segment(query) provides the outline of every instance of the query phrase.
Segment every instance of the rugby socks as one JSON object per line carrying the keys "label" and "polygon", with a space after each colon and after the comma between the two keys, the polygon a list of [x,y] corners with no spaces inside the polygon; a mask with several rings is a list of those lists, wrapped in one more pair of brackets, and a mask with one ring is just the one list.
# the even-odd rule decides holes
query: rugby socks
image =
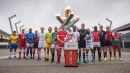
{"label": "rugby socks", "polygon": [[61,54],[58,54],[58,60],[56,61],[60,62]]}
{"label": "rugby socks", "polygon": [[110,59],[112,56],[112,52],[110,50],[109,55],[110,53]]}
{"label": "rugby socks", "polygon": [[116,49],[114,49],[114,58],[116,58]]}
{"label": "rugby socks", "polygon": [[26,54],[28,58],[29,50],[29,49],[27,49],[27,53]]}
{"label": "rugby socks", "polygon": [[23,56],[25,57],[25,49],[23,52]]}
{"label": "rugby socks", "polygon": [[88,61],[88,53],[86,53],[86,58]]}
{"label": "rugby socks", "polygon": [[53,51],[52,56],[52,60],[54,60],[54,55],[55,55]]}
{"label": "rugby socks", "polygon": [[85,52],[83,52],[83,60],[85,60]]}
{"label": "rugby socks", "polygon": [[92,58],[94,61],[94,53],[92,53]]}
{"label": "rugby socks", "polygon": [[32,49],[30,49],[30,55],[32,58]]}
{"label": "rugby socks", "polygon": [[81,61],[81,52],[79,52],[79,61]]}
{"label": "rugby socks", "polygon": [[14,58],[16,56],[16,52],[14,52]]}
{"label": "rugby socks", "polygon": [[35,50],[33,50],[33,58],[35,58]]}
{"label": "rugby socks", "polygon": [[21,59],[21,49],[19,52],[19,56]]}
{"label": "rugby socks", "polygon": [[13,52],[10,52],[9,57],[11,57],[12,53]]}

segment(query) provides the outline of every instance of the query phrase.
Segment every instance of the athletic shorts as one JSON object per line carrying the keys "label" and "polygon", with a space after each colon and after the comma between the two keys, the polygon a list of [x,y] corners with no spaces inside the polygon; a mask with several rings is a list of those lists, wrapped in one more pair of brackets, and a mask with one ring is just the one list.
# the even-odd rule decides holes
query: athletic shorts
{"label": "athletic shorts", "polygon": [[10,49],[17,49],[18,48],[18,44],[10,44]]}
{"label": "athletic shorts", "polygon": [[47,49],[51,49],[52,47],[52,45],[46,43],[46,47]]}
{"label": "athletic shorts", "polygon": [[58,47],[58,43],[57,45],[53,44],[52,43],[52,48],[56,49],[55,48],[57,49]]}
{"label": "athletic shorts", "polygon": [[112,46],[112,41],[110,41],[106,40],[106,46]]}
{"label": "athletic shorts", "polygon": [[93,45],[86,45],[86,49],[93,49]]}
{"label": "athletic shorts", "polygon": [[45,48],[46,46],[46,42],[39,42],[38,44],[38,48]]}
{"label": "athletic shorts", "polygon": [[34,43],[27,43],[27,47],[34,47]]}
{"label": "athletic shorts", "polygon": [[120,49],[120,45],[113,45],[113,49]]}
{"label": "athletic shorts", "polygon": [[78,47],[81,48],[86,48],[86,41],[83,40],[78,42]]}
{"label": "athletic shorts", "polygon": [[19,46],[20,47],[26,47],[26,41],[25,43],[21,43],[20,41]]}
{"label": "athletic shorts", "polygon": [[38,43],[34,43],[34,48],[38,48]]}
{"label": "athletic shorts", "polygon": [[105,47],[106,46],[106,42],[104,41],[100,41],[100,43],[101,47]]}
{"label": "athletic shorts", "polygon": [[100,42],[93,42],[93,47],[100,47]]}

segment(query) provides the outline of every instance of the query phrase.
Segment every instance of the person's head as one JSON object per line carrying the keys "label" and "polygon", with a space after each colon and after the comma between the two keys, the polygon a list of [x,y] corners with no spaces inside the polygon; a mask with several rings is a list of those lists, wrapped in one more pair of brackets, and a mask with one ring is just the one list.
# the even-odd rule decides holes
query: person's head
{"label": "person's head", "polygon": [[29,32],[32,33],[32,28],[29,28]]}
{"label": "person's head", "polygon": [[73,29],[74,33],[76,30],[76,26],[74,24]]}
{"label": "person's head", "polygon": [[114,30],[114,34],[117,34],[119,32],[115,31]]}
{"label": "person's head", "polygon": [[38,33],[38,31],[36,29],[35,32],[36,36]]}
{"label": "person's head", "polygon": [[110,27],[108,25],[106,28],[107,31],[110,31]]}
{"label": "person's head", "polygon": [[50,28],[49,26],[48,31],[51,32],[52,30],[51,26]]}
{"label": "person's head", "polygon": [[41,27],[40,29],[43,34],[44,31],[44,27]]}
{"label": "person's head", "polygon": [[25,29],[22,29],[22,33],[26,32],[25,31]]}
{"label": "person's head", "polygon": [[99,28],[101,29],[99,30],[103,30],[103,26],[101,24]]}
{"label": "person's head", "polygon": [[61,27],[62,30],[65,30],[65,26],[63,24]]}
{"label": "person's head", "polygon": [[94,31],[97,31],[97,26],[94,26]]}
{"label": "person's head", "polygon": [[55,25],[54,30],[56,33],[58,30],[58,29]]}
{"label": "person's head", "polygon": [[88,27],[87,31],[89,34],[91,32],[89,28]]}
{"label": "person's head", "polygon": [[83,22],[81,25],[82,30],[83,29],[85,28],[85,24]]}
{"label": "person's head", "polygon": [[16,35],[16,31],[13,31],[13,35],[15,36]]}

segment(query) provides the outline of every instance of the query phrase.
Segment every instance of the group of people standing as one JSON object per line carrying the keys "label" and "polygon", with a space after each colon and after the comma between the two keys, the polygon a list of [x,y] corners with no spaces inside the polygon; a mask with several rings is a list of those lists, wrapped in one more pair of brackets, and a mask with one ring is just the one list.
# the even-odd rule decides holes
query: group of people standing
{"label": "group of people standing", "polygon": [[[32,32],[32,28],[30,28],[28,33],[25,33],[25,31],[23,28],[21,33],[17,35],[15,30],[14,32],[13,30],[13,35],[10,36],[10,42],[9,40],[10,46],[10,52],[9,59],[11,59],[12,51],[14,48],[14,58],[16,58],[16,53],[18,46],[19,48],[19,58],[20,60],[22,56],[21,55],[23,52],[23,58],[28,59],[30,56],[30,59],[35,59],[35,53],[37,49],[37,61],[41,60],[42,56],[41,55],[41,49],[44,49],[44,59],[45,61],[49,61],[50,59],[49,53],[51,53],[51,62],[52,64],[55,60],[55,49],[57,53],[57,64],[61,63],[60,62],[60,61],[62,50],[64,50],[64,46],[65,42],[77,42],[78,44],[78,49],[79,47],[77,54],[78,58],[77,59],[77,63],[80,64],[81,64],[81,52],[83,55],[83,63],[88,63],[89,61],[88,57],[89,55],[89,50],[91,51],[92,61],[93,62],[95,62],[95,58],[96,50],[98,51],[98,61],[100,62],[103,60],[107,61],[108,60],[107,53],[107,49],[109,49],[110,59],[111,60],[116,60],[116,49],[118,50],[119,56],[119,60],[123,60],[121,58],[120,46],[121,42],[121,36],[116,32],[114,32],[114,34],[110,31],[110,27],[108,26],[106,27],[106,31],[103,30],[103,26],[99,26],[99,31],[97,26],[94,26],[94,30],[92,31],[89,29],[85,29],[85,25],[83,22],[81,25],[81,29],[79,29],[77,30],[76,26],[72,26],[72,30],[73,30],[71,33],[67,32],[67,31],[64,26],[61,26],[61,28],[59,31],[57,27],[54,27],[54,32],[52,32],[52,28],[50,27],[49,26],[48,31],[46,34],[44,31],[45,28],[43,27],[40,28],[41,31],[39,33],[36,29],[35,33]],[[101,56],[102,50],[103,52],[104,57],[102,60]],[[114,57],[111,55],[114,54]],[[82,52],[83,50],[83,54]]]}

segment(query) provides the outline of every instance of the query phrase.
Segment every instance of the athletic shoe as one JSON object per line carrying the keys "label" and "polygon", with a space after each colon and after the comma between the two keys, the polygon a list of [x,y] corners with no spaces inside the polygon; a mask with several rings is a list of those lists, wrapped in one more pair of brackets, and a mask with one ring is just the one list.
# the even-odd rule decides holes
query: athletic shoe
{"label": "athletic shoe", "polygon": [[120,58],[118,59],[121,61],[124,59]]}
{"label": "athletic shoe", "polygon": [[60,64],[60,60],[59,62],[58,60],[56,64]]}
{"label": "athletic shoe", "polygon": [[47,57],[45,61],[49,61],[49,59]]}
{"label": "athletic shoe", "polygon": [[51,63],[55,62],[54,61],[54,59],[51,59]]}
{"label": "athletic shoe", "polygon": [[38,61],[42,60],[41,59],[40,56],[37,60]]}
{"label": "athletic shoe", "polygon": [[26,60],[28,60],[28,57],[26,57]]}
{"label": "athletic shoe", "polygon": [[78,65],[81,64],[81,60],[79,60],[78,63]]}
{"label": "athletic shoe", "polygon": [[92,59],[92,62],[95,63],[95,61],[96,60]]}
{"label": "athletic shoe", "polygon": [[14,59],[16,59],[16,56],[14,56]]}
{"label": "athletic shoe", "polygon": [[11,57],[7,57],[10,59],[11,59]]}
{"label": "athletic shoe", "polygon": [[105,57],[104,60],[105,61],[109,60]]}
{"label": "athletic shoe", "polygon": [[19,61],[21,58],[22,57],[19,57]]}
{"label": "athletic shoe", "polygon": [[114,59],[112,58],[109,59],[112,61],[114,61]]}
{"label": "athletic shoe", "polygon": [[88,63],[85,59],[83,62],[83,63],[87,64]]}
{"label": "athletic shoe", "polygon": [[23,59],[26,59],[26,57],[23,57]]}

